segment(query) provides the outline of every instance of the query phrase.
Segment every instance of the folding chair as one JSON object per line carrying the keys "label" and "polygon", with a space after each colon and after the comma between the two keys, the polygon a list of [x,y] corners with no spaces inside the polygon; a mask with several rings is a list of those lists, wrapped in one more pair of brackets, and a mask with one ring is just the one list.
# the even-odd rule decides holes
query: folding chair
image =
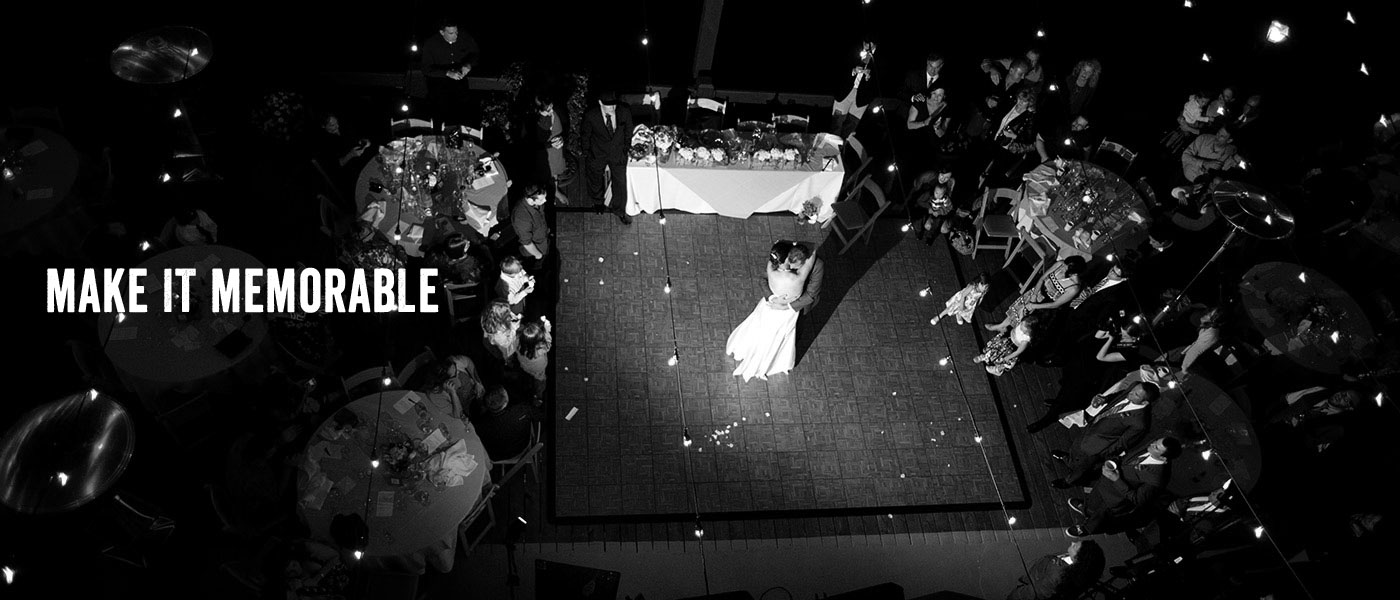
{"label": "folding chair", "polygon": [[[390,366],[385,365],[364,370],[348,378],[342,378],[342,384],[347,400],[352,401],[359,398],[361,394],[383,390],[401,389],[397,386],[402,382],[395,381],[395,375]],[[387,385],[383,382],[387,377],[390,381]]]}
{"label": "folding chair", "polygon": [[[454,324],[464,322],[473,318],[484,306],[484,300],[483,285],[479,282],[474,284],[446,284],[442,286],[444,291],[448,296],[448,314]],[[459,308],[459,303],[464,304]]]}
{"label": "folding chair", "polygon": [[[1120,175],[1126,177],[1137,157],[1137,153],[1116,142],[1104,139],[1093,152],[1091,162],[1106,166]],[[1104,160],[1106,153],[1111,156],[1112,161],[1123,163],[1121,171],[1114,169],[1112,165],[1106,164]]]}
{"label": "folding chair", "polygon": [[406,118],[404,119],[391,119],[390,128],[391,136],[395,138],[406,137],[417,135],[434,133],[438,130],[433,120],[426,120],[414,118]]}
{"label": "folding chair", "polygon": [[838,196],[843,197],[856,188],[860,186],[863,180],[862,176],[870,165],[873,159],[867,156],[863,156],[861,151],[857,148],[857,155],[861,157],[861,162],[858,167],[853,170],[847,169],[848,175],[845,176],[844,182]]}
{"label": "folding chair", "polygon": [[771,120],[774,130],[779,133],[808,133],[810,124],[810,119],[804,116],[791,114],[773,114]]}
{"label": "folding chair", "polygon": [[[468,514],[458,526],[458,541],[464,553],[468,555],[494,527],[495,523],[494,509],[491,500],[501,486],[488,480],[483,486],[481,495]],[[486,520],[482,521],[483,514]]]}
{"label": "folding chair", "polygon": [[[823,226],[832,228],[844,245],[839,254],[844,254],[856,240],[864,235],[867,245],[873,232],[873,226],[881,215],[888,207],[889,203],[883,190],[868,175],[863,178],[858,186],[850,192],[846,199],[831,205],[835,216]],[[869,211],[861,203],[862,192],[869,192],[875,201],[875,210]],[[843,229],[854,230],[854,234],[849,239]]]}
{"label": "folding chair", "polygon": [[530,441],[526,449],[516,456],[492,461],[492,467],[503,465],[514,465],[501,480],[503,486],[507,480],[517,472],[522,465],[528,464],[536,481],[539,481],[538,464],[538,452],[543,448],[542,437],[542,423],[536,422],[531,424]]}
{"label": "folding chair", "polygon": [[[1019,240],[1020,234],[1015,225],[1014,217],[1006,214],[987,214],[988,206],[997,200],[1006,199],[1013,201],[1019,197],[1020,192],[1007,188],[988,189],[984,196],[978,211],[978,215],[974,221],[974,257],[978,251],[985,249],[994,250],[1002,250],[1006,259],[1011,258],[1012,240]],[[984,235],[990,238],[1006,240],[1004,244],[982,244],[981,240]]]}
{"label": "folding chair", "polygon": [[[1023,293],[1036,282],[1039,275],[1051,258],[1058,255],[1052,243],[1029,233],[1018,229],[1019,237],[1018,242],[1003,265],[1003,269],[1009,269],[1012,263],[1018,256],[1022,256],[1028,247],[1034,254],[1033,267],[1025,280],[1020,282],[1020,289]],[[1010,271],[1013,278],[1017,278],[1014,270]],[[1031,260],[1028,256],[1027,260]]]}

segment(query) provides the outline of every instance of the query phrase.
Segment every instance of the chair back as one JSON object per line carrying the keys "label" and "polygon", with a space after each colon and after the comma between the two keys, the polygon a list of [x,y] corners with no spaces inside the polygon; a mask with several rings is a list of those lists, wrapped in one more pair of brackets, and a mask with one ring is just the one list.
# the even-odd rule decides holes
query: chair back
{"label": "chair back", "polygon": [[391,119],[390,128],[391,137],[396,138],[437,132],[436,124],[431,120],[426,120],[414,118],[405,118],[403,119]]}
{"label": "chair back", "polygon": [[[383,389],[387,390],[398,389],[398,382],[394,379],[395,374],[388,365],[368,368],[347,378],[343,378],[342,383],[347,399],[352,402],[365,394]],[[384,378],[390,378],[388,386],[383,383]]]}
{"label": "chair back", "polygon": [[773,114],[771,120],[776,131],[782,133],[806,133],[809,131],[810,119],[804,116],[792,114]]}
{"label": "chair back", "polygon": [[844,197],[863,184],[864,180],[869,176],[862,177],[873,160],[869,157],[864,157],[858,167],[852,171],[848,170],[848,174],[838,197]]}
{"label": "chair back", "polygon": [[397,380],[401,385],[408,386],[414,376],[426,367],[437,362],[437,358],[431,347],[425,347],[423,352],[411,359],[400,371],[397,376]]}
{"label": "chair back", "polygon": [[[1119,143],[1104,139],[1095,150],[1093,162],[1109,167],[1120,175],[1126,175],[1131,168],[1137,156],[1137,152],[1131,150]],[[1113,165],[1108,165],[1103,161],[1107,157],[1111,163],[1121,163],[1121,170],[1115,169]]]}
{"label": "chair back", "polygon": [[703,129],[722,129],[727,111],[727,102],[711,98],[697,98],[691,97],[687,102],[685,123],[687,127]]}
{"label": "chair back", "polygon": [[1159,204],[1155,190],[1147,177],[1143,176],[1138,179],[1135,185],[1137,191],[1150,210],[1158,208]]}
{"label": "chair back", "polygon": [[[980,205],[976,222],[979,223],[985,220],[989,206],[1000,201],[1004,200],[1009,203],[1013,203],[1020,198],[1021,192],[1010,188],[988,188]],[[992,214],[1000,214],[999,210]]]}
{"label": "chair back", "polygon": [[688,103],[694,107],[711,111],[722,115],[726,113],[727,107],[727,101],[722,101],[710,98],[691,98]]}
{"label": "chair back", "polygon": [[454,323],[466,321],[474,317],[484,306],[484,297],[482,284],[480,282],[473,284],[445,284],[441,287],[448,296],[448,314]]}
{"label": "chair back", "polygon": [[481,495],[468,514],[459,525],[458,530],[459,543],[464,553],[469,554],[492,529],[495,524],[494,510],[491,502],[501,485],[493,482],[487,481],[483,486]]}

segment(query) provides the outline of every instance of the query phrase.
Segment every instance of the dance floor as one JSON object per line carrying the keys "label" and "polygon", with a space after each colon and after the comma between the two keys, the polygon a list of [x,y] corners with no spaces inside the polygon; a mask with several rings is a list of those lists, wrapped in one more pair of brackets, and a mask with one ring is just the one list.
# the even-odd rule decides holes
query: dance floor
{"label": "dance floor", "polygon": [[[669,215],[664,235],[656,217],[642,216],[626,228],[609,215],[560,214],[556,235],[561,264],[554,371],[556,390],[552,452],[551,515],[560,523],[673,520],[698,513],[737,519],[996,510],[999,497],[1014,509],[1031,503],[1021,466],[1008,440],[1006,421],[984,370],[972,361],[979,344],[970,325],[929,325],[945,298],[963,286],[944,241],[928,246],[893,227],[883,227],[868,246],[861,243],[839,258],[832,243],[818,249],[827,266],[821,301],[803,320],[800,331],[817,331],[792,373],[744,382],[732,375],[736,362],[724,354],[725,338],[767,292],[762,267],[774,239],[795,239],[821,246],[827,232],[783,215],[735,219],[710,215]],[[671,367],[673,331],[678,338],[681,362]],[[695,441],[691,448],[682,446],[683,422]],[[673,294],[666,295],[668,255]]]}

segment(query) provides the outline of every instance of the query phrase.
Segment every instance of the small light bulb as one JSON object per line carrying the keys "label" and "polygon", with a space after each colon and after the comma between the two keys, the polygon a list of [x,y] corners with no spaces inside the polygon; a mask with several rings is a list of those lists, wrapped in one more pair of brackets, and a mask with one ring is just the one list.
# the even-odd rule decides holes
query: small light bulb
{"label": "small light bulb", "polygon": [[1347,11],[1346,13],[1345,20],[1350,23],[1352,24],[1356,24],[1356,22],[1351,12]]}
{"label": "small light bulb", "polygon": [[403,103],[400,108],[402,112],[408,112],[409,110],[409,106],[407,103]]}
{"label": "small light bulb", "polygon": [[1178,386],[1177,382],[1173,380],[1174,381],[1169,381],[1167,385],[1169,389],[1174,389]]}
{"label": "small light bulb", "polygon": [[1210,57],[1208,53],[1203,53],[1200,59],[1204,62],[1209,62],[1211,61]]}
{"label": "small light bulb", "polygon": [[1225,114],[1225,108],[1222,104],[1221,106],[1217,107],[1217,114],[1221,115]]}
{"label": "small light bulb", "polygon": [[1335,330],[1330,336],[1331,341],[1335,344],[1339,342],[1340,332]]}
{"label": "small light bulb", "polygon": [[1013,516],[1008,518],[1008,525],[1015,525],[1017,521],[1016,517]]}
{"label": "small light bulb", "polygon": [[911,224],[907,223],[901,226],[901,232],[907,233],[911,228]]}
{"label": "small light bulb", "polygon": [[388,387],[392,382],[392,378],[390,377],[384,377],[382,380],[382,384],[384,387]]}
{"label": "small light bulb", "polygon": [[1187,8],[1192,8],[1193,6],[1192,0],[1184,0],[1184,7]]}
{"label": "small light bulb", "polygon": [[1142,320],[1142,319],[1141,315],[1135,315],[1132,319],[1132,321],[1136,324],[1141,324]]}
{"label": "small light bulb", "polygon": [[1365,63],[1363,62],[1360,67],[1360,72],[1365,75],[1369,76],[1369,72]]}
{"label": "small light bulb", "polygon": [[878,106],[873,107],[872,110],[873,113],[877,113],[881,112],[881,106],[876,105]]}
{"label": "small light bulb", "polygon": [[171,181],[172,177],[168,172],[163,172],[160,177],[160,181],[163,183]]}
{"label": "small light bulb", "polygon": [[927,287],[919,291],[919,296],[922,297],[927,297],[930,293],[930,288]]}
{"label": "small light bulb", "polygon": [[1114,262],[1116,258],[1115,254],[1111,253],[1106,256],[1106,259],[1110,262]]}
{"label": "small light bulb", "polygon": [[1239,162],[1239,168],[1243,170],[1247,170],[1247,163],[1245,160],[1241,159]]}
{"label": "small light bulb", "polygon": [[1041,38],[1045,37],[1045,31],[1042,29],[1038,29],[1036,32],[1036,36],[1037,38]]}
{"label": "small light bulb", "polygon": [[1255,527],[1253,531],[1256,538],[1262,538],[1265,531],[1264,527],[1261,525]]}
{"label": "small light bulb", "polygon": [[641,39],[641,43],[643,46],[647,46],[649,42],[648,38],[644,35]]}
{"label": "small light bulb", "polygon": [[982,436],[979,435],[974,437],[974,442],[980,444],[981,444],[983,440]]}
{"label": "small light bulb", "polygon": [[1301,282],[1306,283],[1306,273],[1304,272],[1300,272],[1298,276],[1298,278]]}
{"label": "small light bulb", "polygon": [[116,322],[120,324],[126,320],[126,316],[125,313],[118,313],[116,317]]}
{"label": "small light bulb", "polygon": [[400,242],[402,238],[401,233],[400,233],[396,231],[394,235],[394,241],[396,242]]}
{"label": "small light bulb", "polygon": [[1383,404],[1384,396],[1383,392],[1375,395],[1375,401],[1378,406],[1382,406]]}
{"label": "small light bulb", "polygon": [[418,47],[415,42],[415,44],[411,44],[410,49],[410,51],[415,53],[418,52]]}
{"label": "small light bulb", "polygon": [[1232,479],[1227,479],[1223,484],[1221,489],[1224,490],[1228,490],[1231,485],[1233,480]]}
{"label": "small light bulb", "polygon": [[1049,86],[1049,91],[1054,92],[1058,90],[1058,86],[1056,84],[1052,83]]}
{"label": "small light bulb", "polygon": [[870,4],[872,0],[862,0],[863,2],[863,4]]}
{"label": "small light bulb", "polygon": [[668,366],[676,366],[678,363],[678,354],[673,354],[667,361]]}
{"label": "small light bulb", "polygon": [[672,290],[670,285],[669,282],[663,288],[664,293],[669,294],[670,294]]}
{"label": "small light bulb", "polygon": [[56,476],[60,486],[66,486],[69,479],[69,477],[66,473],[58,472]]}
{"label": "small light bulb", "polygon": [[359,550],[354,550],[353,555],[356,560],[360,560],[363,556],[363,552]]}
{"label": "small light bulb", "polygon": [[89,394],[90,400],[95,400],[98,398],[99,392],[94,388],[95,389],[90,389]]}
{"label": "small light bulb", "polygon": [[1201,452],[1201,456],[1203,460],[1210,460],[1212,454],[1212,450],[1206,449]]}
{"label": "small light bulb", "polygon": [[1072,142],[1071,138],[1065,138],[1063,142],[1063,145],[1067,146],[1071,146]]}
{"label": "small light bulb", "polygon": [[889,172],[893,172],[897,169],[895,164],[890,164],[887,168],[888,173]]}
{"label": "small light bulb", "polygon": [[197,47],[193,47],[195,48],[192,48],[190,54],[191,56],[195,56],[199,55],[199,50]]}
{"label": "small light bulb", "polygon": [[16,573],[15,570],[8,566],[4,566],[0,571],[3,572],[4,577],[6,584],[12,584]]}
{"label": "small light bulb", "polygon": [[703,538],[704,532],[703,528],[697,526],[694,531],[695,538]]}
{"label": "small light bulb", "polygon": [[942,366],[947,366],[950,361],[951,357],[949,356],[943,358],[939,360],[939,365]]}
{"label": "small light bulb", "polygon": [[659,224],[663,226],[666,225],[667,220],[666,217],[661,217],[659,220]]}
{"label": "small light bulb", "polygon": [[173,114],[173,118],[177,118],[181,117],[183,113],[182,113],[181,109],[177,107],[174,111]]}
{"label": "small light bulb", "polygon": [[376,469],[380,466],[380,461],[377,459],[372,459],[370,462],[372,469]]}

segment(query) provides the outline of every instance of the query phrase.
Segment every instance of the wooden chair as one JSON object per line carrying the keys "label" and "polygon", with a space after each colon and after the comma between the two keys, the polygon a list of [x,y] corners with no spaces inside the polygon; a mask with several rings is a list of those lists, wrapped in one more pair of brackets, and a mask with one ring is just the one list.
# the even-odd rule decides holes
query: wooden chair
{"label": "wooden chair", "polygon": [[[385,365],[364,370],[348,378],[342,378],[342,384],[347,400],[353,401],[365,394],[383,389],[387,390],[398,389],[399,382],[394,379],[395,375],[389,365]],[[386,377],[391,381],[386,386],[383,382]]]}
{"label": "wooden chair", "polygon": [[512,469],[508,471],[508,475],[501,480],[502,486],[522,465],[528,465],[535,480],[539,482],[538,463],[538,453],[543,448],[542,435],[542,423],[536,422],[531,425],[529,446],[519,454],[513,457],[492,461],[492,467],[504,465],[513,465]]}
{"label": "wooden chair", "polygon": [[418,372],[427,367],[437,362],[437,357],[431,348],[425,347],[423,352],[411,359],[398,373],[397,378],[401,385],[407,385]]}
{"label": "wooden chair", "polygon": [[[1137,152],[1131,150],[1121,144],[1105,138],[1093,152],[1091,161],[1104,166],[1125,177],[1131,169],[1137,157]],[[1104,158],[1109,158],[1109,162],[1122,163],[1122,170],[1117,170],[1110,164],[1105,163]]]}
{"label": "wooden chair", "polygon": [[[1013,247],[1012,240],[1020,240],[1020,234],[1015,225],[1015,218],[1007,214],[987,214],[988,207],[998,200],[1004,199],[1014,201],[1019,197],[1020,192],[1007,188],[996,188],[987,190],[980,204],[978,215],[974,221],[974,257],[979,250],[1002,250],[1006,259],[1010,258]],[[981,244],[983,236],[1006,241],[1001,244]]]}
{"label": "wooden chair", "polygon": [[810,126],[810,119],[804,116],[792,114],[773,114],[771,120],[774,130],[778,133],[808,133]]}
{"label": "wooden chair", "polygon": [[481,496],[458,527],[458,541],[464,553],[468,555],[495,526],[495,518],[492,500],[501,486],[488,480],[483,486]]}
{"label": "wooden chair", "polygon": [[1023,282],[1019,280],[1021,294],[1034,285],[1043,269],[1057,256],[1057,252],[1052,242],[1035,236],[1027,232],[1018,230],[1019,236],[1018,241],[1002,268],[1007,269],[1014,279],[1019,279],[1014,270],[1009,270],[1013,262],[1019,256],[1023,256],[1028,247],[1036,257],[1025,256],[1034,266]]}
{"label": "wooden chair", "polygon": [[[867,174],[843,201],[832,204],[834,215],[824,226],[832,228],[844,245],[839,254],[844,254],[856,240],[864,236],[868,245],[874,226],[881,214],[888,208],[889,203],[883,190]],[[871,211],[861,204],[862,192],[868,192],[875,200],[875,209]],[[848,238],[845,230],[854,230],[855,233]]]}

